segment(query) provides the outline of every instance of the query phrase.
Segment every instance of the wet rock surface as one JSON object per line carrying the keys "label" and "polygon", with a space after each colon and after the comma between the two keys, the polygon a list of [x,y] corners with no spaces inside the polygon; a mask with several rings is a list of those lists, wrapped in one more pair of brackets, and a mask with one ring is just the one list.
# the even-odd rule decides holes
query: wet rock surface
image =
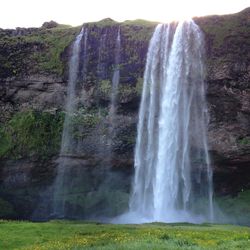
{"label": "wet rock surface", "polygon": [[[250,43],[250,31],[249,8],[242,12],[234,15],[195,18],[195,22],[200,26],[204,33],[206,42],[207,88],[207,98],[210,116],[208,139],[214,172],[214,180],[215,192],[222,195],[235,194],[243,189],[250,188]],[[67,87],[68,67],[67,63],[71,55],[70,42],[60,53],[60,59],[64,66],[63,74],[53,73],[49,70],[33,70],[34,60],[29,59],[34,52],[46,50],[46,44],[36,41],[7,46],[0,48],[0,60],[4,62],[0,68],[0,122],[3,126],[14,114],[30,110],[38,110],[44,112],[56,113],[64,110]],[[111,146],[113,152],[112,157],[105,165],[109,165],[116,171],[120,171],[125,187],[121,192],[128,193],[133,169],[133,153],[136,137],[136,128],[142,81],[149,40],[155,27],[152,23],[125,23],[121,24],[121,39],[122,47],[120,72],[121,76],[118,97],[118,113],[114,139]],[[109,125],[109,116],[108,111],[110,103],[111,85],[114,61],[114,55],[115,38],[119,24],[111,20],[104,20],[103,22],[88,24],[89,32],[87,77],[83,82],[80,72],[78,83],[80,106],[93,111],[94,116],[99,106],[103,112],[101,131],[96,129],[88,129],[83,138],[85,145],[82,149],[82,156],[78,155],[79,159],[73,157],[74,163],[78,168],[85,167],[95,173],[101,169],[101,162],[105,161],[107,149],[111,145],[106,145]],[[19,217],[30,218],[40,198],[40,194],[48,190],[54,179],[58,156],[56,153],[53,157],[44,161],[35,155],[31,158],[21,156],[17,159],[13,159],[9,156],[3,157],[0,162],[0,195],[6,200],[13,203]],[[38,29],[28,29],[24,31],[0,30],[0,37],[9,37],[28,36]],[[99,52],[101,38],[108,33],[108,39],[104,50]],[[22,63],[11,58],[11,54],[17,51]],[[100,137],[104,142],[103,151],[99,149]],[[88,189],[83,192],[85,196],[90,195],[93,190]],[[11,65],[6,64],[6,57],[10,57],[9,61]],[[76,210],[80,211],[82,206],[78,204]],[[100,171],[100,176],[95,180],[103,178]],[[16,68],[17,72],[13,73]]]}

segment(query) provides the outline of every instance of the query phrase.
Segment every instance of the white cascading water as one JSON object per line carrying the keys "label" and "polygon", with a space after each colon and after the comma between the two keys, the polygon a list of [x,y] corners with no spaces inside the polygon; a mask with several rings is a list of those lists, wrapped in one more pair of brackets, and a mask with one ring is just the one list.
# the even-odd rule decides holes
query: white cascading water
{"label": "white cascading water", "polygon": [[79,69],[80,51],[82,37],[86,37],[87,30],[86,28],[82,28],[81,32],[79,33],[74,42],[72,51],[72,55],[69,62],[69,77],[67,90],[66,109],[66,113],[64,122],[63,131],[60,154],[63,155],[63,154],[67,154],[70,149],[72,145],[71,138],[72,137],[70,131],[69,133],[70,125],[70,118],[72,114],[76,109],[76,85],[78,74]]}
{"label": "white cascading water", "polygon": [[67,155],[70,155],[72,150],[74,142],[70,129],[71,123],[71,118],[72,114],[76,111],[76,86],[79,69],[80,55],[81,41],[83,37],[85,38],[84,43],[84,47],[86,42],[85,42],[87,35],[87,28],[82,28],[81,32],[77,36],[73,44],[72,51],[72,55],[69,62],[69,77],[67,91],[66,107],[66,111],[63,129],[59,162],[57,169],[57,175],[54,184],[54,198],[53,211],[52,215],[58,217],[65,217],[65,196],[64,198],[65,192],[65,179],[67,176]]}
{"label": "white cascading water", "polygon": [[204,46],[203,35],[198,26],[192,21],[186,21],[181,23],[161,24],[157,26],[149,45],[142,96],[140,107],[135,156],[135,174],[130,202],[129,214],[122,219],[128,222],[135,222],[156,221],[173,222],[184,221],[196,223],[213,220],[213,202],[212,173],[208,151],[207,132],[208,115],[205,94],[203,55]]}
{"label": "white cascading water", "polygon": [[115,50],[115,66],[112,79],[112,83],[111,100],[109,115],[110,117],[110,140],[109,145],[113,144],[112,143],[112,141],[115,135],[115,130],[117,102],[118,90],[120,78],[120,67],[121,47],[121,43],[120,26],[119,26],[116,39]]}

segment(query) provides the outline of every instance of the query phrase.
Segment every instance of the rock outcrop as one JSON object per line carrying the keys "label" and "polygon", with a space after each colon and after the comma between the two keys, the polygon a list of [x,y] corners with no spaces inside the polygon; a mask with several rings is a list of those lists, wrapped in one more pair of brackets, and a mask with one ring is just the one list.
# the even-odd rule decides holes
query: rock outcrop
{"label": "rock outcrop", "polygon": [[250,11],[250,7],[237,14],[224,16],[215,16],[200,18],[196,20],[198,24],[203,30],[205,34],[207,50],[207,81],[208,85],[207,96],[210,114],[209,141],[211,151],[214,162],[215,184],[216,191],[222,193],[237,193],[239,190],[249,188],[250,184],[249,170],[250,164],[250,53],[249,49],[250,45],[250,38],[249,27],[250,21],[249,17]]}
{"label": "rock outcrop", "polygon": [[[66,95],[68,72],[68,61],[71,55],[71,42],[80,29],[54,26],[48,26],[37,29],[11,30],[0,30],[0,98],[0,137],[0,196],[5,200],[13,204],[17,213],[12,217],[28,218],[32,215],[39,200],[39,194],[44,195],[54,180],[59,150],[59,143],[55,144],[51,153],[42,150],[42,146],[35,144],[21,150],[18,146],[19,141],[25,145],[21,138],[20,131],[15,130],[15,123],[24,124],[21,128],[26,129],[25,124],[20,117],[28,112],[48,113],[53,116],[63,113]],[[103,178],[100,174],[101,165],[111,165],[112,171],[119,181],[123,180],[122,190],[119,194],[128,192],[133,170],[133,150],[135,142],[137,118],[144,69],[148,44],[156,24],[142,21],[130,21],[123,23],[117,23],[110,19],[105,19],[101,22],[85,24],[88,29],[88,61],[85,80],[78,81],[80,104],[83,109],[81,122],[84,129],[80,136],[84,144],[81,155],[71,156],[77,173],[83,169],[92,179],[85,191],[85,198],[99,188],[96,182]],[[209,142],[214,171],[215,188],[216,194],[235,194],[241,190],[250,188],[250,36],[250,8],[233,15],[195,18],[195,22],[200,26],[205,35],[207,56],[207,97],[210,115],[209,132]],[[100,139],[105,143],[108,128],[110,124],[108,112],[111,92],[111,84],[114,62],[114,49],[118,25],[121,29],[121,47],[120,84],[118,96],[118,109],[116,131],[116,136],[112,143],[112,158],[109,162],[104,164],[106,151],[100,154]],[[39,123],[45,124],[42,131],[53,140],[58,140],[58,134],[54,135],[55,128],[48,126],[44,116],[34,115],[29,124],[29,129],[33,130]],[[96,119],[97,107],[102,108],[102,116],[101,120]],[[101,42],[105,44],[105,48],[101,51]],[[96,201],[95,206],[101,206],[100,201]],[[81,205],[77,204],[78,208],[74,207],[77,211],[81,209]],[[103,123],[102,130],[96,124]],[[36,152],[36,147],[44,154]],[[74,209],[72,203],[68,209]],[[83,73],[79,72],[79,80]],[[62,126],[62,122],[58,122],[58,126]],[[92,115],[85,116],[86,112]],[[45,196],[48,201],[51,197]],[[95,174],[99,177],[94,179]]]}

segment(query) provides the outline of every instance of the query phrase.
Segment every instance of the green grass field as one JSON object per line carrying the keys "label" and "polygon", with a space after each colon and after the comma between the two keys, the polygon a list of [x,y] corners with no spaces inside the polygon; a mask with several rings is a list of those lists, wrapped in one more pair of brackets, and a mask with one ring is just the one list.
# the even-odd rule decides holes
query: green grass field
{"label": "green grass field", "polygon": [[127,249],[168,249],[172,250],[185,249],[193,250],[208,249],[214,250],[221,249],[240,249],[245,250],[250,249],[250,228],[228,225],[216,225],[204,224],[200,225],[186,224],[168,224],[158,223],[138,225],[115,225],[109,224],[89,223],[78,221],[54,221],[42,223],[37,223],[18,221],[6,221],[2,220],[0,223],[0,249],[6,250],[11,249],[36,250],[45,249],[57,250],[58,249],[72,249],[76,250],[85,249],[102,249],[106,250]]}

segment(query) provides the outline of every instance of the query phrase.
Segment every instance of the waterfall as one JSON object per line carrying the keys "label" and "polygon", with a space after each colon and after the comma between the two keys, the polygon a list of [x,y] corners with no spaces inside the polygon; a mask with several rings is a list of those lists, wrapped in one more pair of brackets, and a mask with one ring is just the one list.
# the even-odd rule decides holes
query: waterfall
{"label": "waterfall", "polygon": [[102,110],[100,103],[101,93],[100,89],[101,87],[101,83],[103,79],[107,78],[107,64],[105,54],[106,50],[107,38],[107,31],[106,28],[101,36],[98,51],[98,57],[97,72],[96,72],[98,80],[97,79],[96,101],[96,105],[98,109],[98,114],[100,121],[97,127],[96,136],[97,134],[98,139],[96,151],[99,156],[104,154],[105,150],[104,151],[105,140],[106,138],[103,132],[105,129],[105,125],[104,121],[103,116],[101,113],[101,108]]}
{"label": "waterfall", "polygon": [[[98,57],[97,70],[98,84],[98,88],[99,86],[99,82],[103,79],[107,78],[107,62],[104,60],[106,60],[105,55],[107,43],[107,29],[105,29],[102,35],[101,35],[99,47],[98,52]],[[98,92],[98,96],[99,98],[99,94]],[[99,92],[99,87],[98,90]]]}
{"label": "waterfall", "polygon": [[[71,130],[71,118],[73,114],[77,109],[76,92],[76,86],[79,72],[80,52],[82,38],[84,38],[84,54],[86,50],[87,28],[82,28],[81,32],[79,33],[74,42],[72,48],[72,54],[69,63],[69,77],[67,91],[66,107],[66,111],[63,129],[59,162],[57,169],[57,175],[54,184],[54,188],[53,211],[52,216],[61,217],[65,217],[65,194],[67,191],[66,183],[67,181],[69,171],[67,155],[72,154],[76,143],[73,137]],[[83,70],[85,71],[85,66],[83,66]]]}
{"label": "waterfall", "polygon": [[180,221],[197,222],[213,220],[212,181],[212,173],[208,151],[207,134],[208,113],[205,95],[206,88],[204,80],[203,50],[204,46],[203,36],[198,26],[192,20],[179,23],[161,24],[157,26],[149,45],[144,80],[142,97],[140,106],[135,153],[135,174],[130,202],[130,214],[134,214],[133,222],[142,220],[149,221],[156,221],[175,222]]}
{"label": "waterfall", "polygon": [[110,118],[110,140],[109,144],[111,145],[113,140],[115,136],[115,125],[116,121],[117,105],[117,101],[118,91],[120,76],[120,63],[121,45],[120,26],[119,26],[116,39],[115,50],[115,66],[112,79],[112,84],[111,101],[109,114]]}

